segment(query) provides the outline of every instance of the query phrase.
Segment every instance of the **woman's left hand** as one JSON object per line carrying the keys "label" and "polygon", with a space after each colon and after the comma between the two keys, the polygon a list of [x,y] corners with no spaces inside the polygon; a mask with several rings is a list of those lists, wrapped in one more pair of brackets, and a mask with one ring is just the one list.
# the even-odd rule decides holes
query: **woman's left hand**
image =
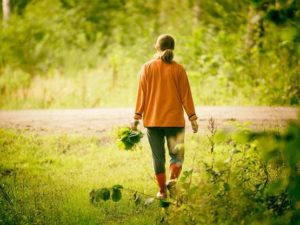
{"label": "woman's left hand", "polygon": [[192,122],[191,120],[191,125],[194,133],[197,133],[198,131],[198,125],[197,120],[193,120]]}

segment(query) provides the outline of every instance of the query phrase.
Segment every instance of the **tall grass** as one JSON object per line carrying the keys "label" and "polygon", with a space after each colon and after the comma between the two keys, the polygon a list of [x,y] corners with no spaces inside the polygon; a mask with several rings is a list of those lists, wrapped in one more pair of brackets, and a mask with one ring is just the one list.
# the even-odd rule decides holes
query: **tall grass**
{"label": "tall grass", "polygon": [[[256,134],[241,126],[240,131],[227,133],[217,132],[211,120],[209,138],[205,136],[186,135],[186,151],[183,172],[179,181],[179,189],[182,195],[178,195],[177,203],[163,210],[156,201],[150,204],[146,203],[149,196],[155,196],[157,189],[154,179],[149,146],[144,139],[139,150],[133,151],[120,151],[113,139],[107,139],[108,134],[102,137],[86,137],[65,134],[40,136],[34,133],[22,133],[12,130],[0,130],[0,224],[150,224],[267,224],[297,224],[299,193],[299,171],[294,169],[299,165],[299,154],[297,148],[299,141],[299,125],[290,125],[288,132],[283,134],[271,132]],[[111,187],[116,184],[124,185],[123,196],[120,202],[100,201],[96,204],[91,204],[89,195],[92,190],[105,187]]]}

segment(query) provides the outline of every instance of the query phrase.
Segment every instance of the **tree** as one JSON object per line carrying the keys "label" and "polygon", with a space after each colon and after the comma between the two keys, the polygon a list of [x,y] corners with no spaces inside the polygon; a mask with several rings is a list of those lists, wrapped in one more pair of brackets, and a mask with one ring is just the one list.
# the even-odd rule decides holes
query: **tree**
{"label": "tree", "polygon": [[195,2],[194,0],[193,7],[194,19],[194,23],[196,26],[199,22],[201,17],[201,0],[196,0]]}
{"label": "tree", "polygon": [[249,51],[255,46],[257,46],[260,48],[262,48],[262,39],[264,35],[265,31],[262,15],[261,9],[252,5],[250,5],[249,8],[248,14],[247,33],[246,42],[246,46]]}
{"label": "tree", "polygon": [[3,17],[3,19],[4,24],[6,24],[6,23],[8,20],[10,16],[10,0],[2,0]]}

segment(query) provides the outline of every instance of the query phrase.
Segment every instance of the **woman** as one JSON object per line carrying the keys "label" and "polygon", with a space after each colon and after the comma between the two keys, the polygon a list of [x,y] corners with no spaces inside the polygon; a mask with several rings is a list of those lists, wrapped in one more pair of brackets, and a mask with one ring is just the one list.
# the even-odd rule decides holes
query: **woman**
{"label": "woman", "polygon": [[[176,181],[180,174],[184,158],[184,134],[185,124],[183,107],[192,125],[193,132],[196,133],[198,129],[197,118],[191,92],[187,75],[183,66],[173,60],[173,51],[175,46],[175,42],[172,36],[164,34],[158,37],[155,47],[157,53],[155,58],[143,65],[139,75],[139,79],[138,92],[135,111],[134,120],[131,124],[131,129],[136,130],[139,120],[143,118],[143,123],[147,130],[147,134],[152,152],[153,162],[156,179],[159,187],[158,198],[167,198],[167,187],[170,191],[171,197],[175,189]],[[165,139],[166,137],[170,158],[170,181],[166,185],[165,162]]]}

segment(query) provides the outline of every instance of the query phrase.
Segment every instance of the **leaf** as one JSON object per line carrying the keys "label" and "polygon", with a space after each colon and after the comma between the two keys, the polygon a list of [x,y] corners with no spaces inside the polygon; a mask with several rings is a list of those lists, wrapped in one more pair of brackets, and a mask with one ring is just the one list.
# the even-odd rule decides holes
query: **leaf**
{"label": "leaf", "polygon": [[109,189],[106,188],[102,188],[100,191],[100,195],[103,200],[106,201],[110,199],[110,193]]}
{"label": "leaf", "polygon": [[117,141],[117,145],[119,149],[125,149],[125,144],[121,141],[119,141],[121,140]]}
{"label": "leaf", "polygon": [[128,127],[123,127],[119,128],[117,132],[117,136],[119,139],[123,139],[127,137],[130,133],[131,129]]}
{"label": "leaf", "polygon": [[226,181],[223,185],[225,193],[226,192],[230,191],[230,187],[228,183]]}
{"label": "leaf", "polygon": [[171,203],[169,201],[162,199],[160,199],[159,203],[160,207],[164,208],[168,208],[169,207]]}
{"label": "leaf", "polygon": [[122,194],[120,188],[113,188],[112,191],[112,201],[117,202],[121,200],[122,196]]}
{"label": "leaf", "polygon": [[112,188],[115,189],[113,188],[119,189],[123,189],[123,186],[119,184],[114,185]]}
{"label": "leaf", "polygon": [[135,145],[130,142],[126,140],[122,141],[118,141],[118,147],[125,150],[129,150]]}
{"label": "leaf", "polygon": [[100,202],[98,201],[102,200],[106,201],[110,199],[110,190],[107,188],[102,188],[100,189],[99,189],[93,192],[94,194],[94,201],[96,202]]}
{"label": "leaf", "polygon": [[128,127],[122,127],[118,129],[117,134],[118,138],[120,138],[127,134],[129,134],[131,129]]}
{"label": "leaf", "polygon": [[134,144],[134,143],[138,143],[140,140],[142,136],[141,135],[140,136],[141,132],[138,132],[132,131],[128,137],[128,141]]}
{"label": "leaf", "polygon": [[120,127],[117,133],[118,141],[117,139],[117,144],[120,149],[130,150],[134,147],[136,143],[140,142],[141,138],[143,137],[143,133],[140,131],[134,131],[132,130],[128,127]]}
{"label": "leaf", "polygon": [[130,134],[123,134],[120,138],[121,141],[128,141],[128,135]]}

